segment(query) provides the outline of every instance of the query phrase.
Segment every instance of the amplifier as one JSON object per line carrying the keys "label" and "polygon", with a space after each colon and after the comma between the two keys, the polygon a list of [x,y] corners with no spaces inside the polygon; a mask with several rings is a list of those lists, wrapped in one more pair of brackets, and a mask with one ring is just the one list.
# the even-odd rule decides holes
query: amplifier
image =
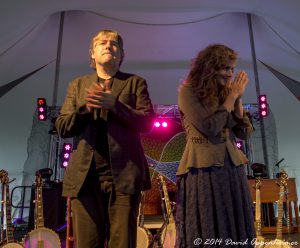
{"label": "amplifier", "polygon": [[[66,198],[62,196],[62,182],[47,182],[47,184],[43,185],[42,191],[43,199],[43,205],[44,223],[45,227],[49,228],[55,231],[57,229],[61,227],[66,221]],[[35,202],[34,204],[35,196],[35,187],[33,184],[31,192],[31,196],[29,216],[28,225],[28,231],[34,230],[34,214]]]}

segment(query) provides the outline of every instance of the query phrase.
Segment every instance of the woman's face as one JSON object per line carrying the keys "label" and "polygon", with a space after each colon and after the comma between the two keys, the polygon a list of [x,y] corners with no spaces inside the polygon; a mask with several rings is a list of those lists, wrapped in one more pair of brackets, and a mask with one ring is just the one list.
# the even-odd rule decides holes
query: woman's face
{"label": "woman's face", "polygon": [[232,60],[230,60],[221,68],[216,72],[216,79],[218,84],[224,86],[230,84],[231,81],[234,73],[234,69],[235,67],[236,61]]}

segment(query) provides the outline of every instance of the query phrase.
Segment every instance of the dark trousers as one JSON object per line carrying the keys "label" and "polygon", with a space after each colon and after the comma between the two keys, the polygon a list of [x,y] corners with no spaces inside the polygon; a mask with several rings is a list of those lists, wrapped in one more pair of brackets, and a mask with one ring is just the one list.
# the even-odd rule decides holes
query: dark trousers
{"label": "dark trousers", "polygon": [[91,179],[87,180],[77,198],[72,199],[71,203],[72,209],[73,233],[75,237],[75,244],[76,248],[102,248],[106,247],[111,248],[136,248],[136,243],[137,223],[138,207],[140,198],[140,194],[132,195],[126,195],[116,191],[112,182],[108,181],[100,182],[101,181]]}

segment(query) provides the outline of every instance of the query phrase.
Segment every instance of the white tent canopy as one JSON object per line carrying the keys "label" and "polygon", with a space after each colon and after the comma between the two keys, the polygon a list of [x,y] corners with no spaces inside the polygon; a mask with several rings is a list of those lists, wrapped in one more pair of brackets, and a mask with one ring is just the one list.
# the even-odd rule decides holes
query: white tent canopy
{"label": "white tent canopy", "polygon": [[[68,82],[78,76],[90,73],[88,51],[90,38],[102,29],[111,29],[119,31],[124,40],[125,58],[121,70],[138,74],[147,79],[153,104],[177,104],[177,86],[187,75],[191,59],[195,57],[198,51],[212,43],[224,43],[239,52],[238,69],[247,70],[251,81],[244,98],[244,102],[257,103],[257,91],[255,83],[247,14],[251,14],[255,49],[257,59],[290,78],[300,82],[300,14],[300,2],[295,0],[285,1],[261,0],[229,0],[217,1],[185,0],[160,1],[114,0],[107,1],[85,0],[62,1],[64,0],[41,1],[29,0],[25,1],[9,0],[2,0],[0,12],[0,91],[10,82],[44,65],[48,65],[5,93],[0,98],[0,128],[1,132],[0,145],[0,167],[8,171],[12,177],[19,177],[22,173],[27,156],[27,141],[31,132],[33,115],[36,108],[36,98],[45,97],[49,105],[62,105]],[[260,92],[266,94],[275,118],[278,141],[278,158],[285,158],[283,165],[291,176],[298,176],[300,181],[300,172],[298,168],[300,131],[299,133],[300,115],[299,101],[288,88],[263,65],[257,60]],[[55,61],[57,53],[61,12],[64,12],[64,20],[58,86],[56,89],[54,82],[56,67]]]}

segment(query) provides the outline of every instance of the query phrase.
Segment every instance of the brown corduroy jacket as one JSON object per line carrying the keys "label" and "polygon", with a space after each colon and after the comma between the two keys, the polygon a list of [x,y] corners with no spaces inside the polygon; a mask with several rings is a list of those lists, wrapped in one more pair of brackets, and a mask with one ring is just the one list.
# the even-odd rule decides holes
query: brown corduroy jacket
{"label": "brown corduroy jacket", "polygon": [[247,115],[245,113],[243,119],[236,118],[233,113],[229,113],[223,106],[214,107],[204,101],[202,102],[198,99],[194,91],[190,85],[183,85],[180,90],[178,100],[178,104],[182,119],[182,121],[187,137],[185,149],[177,171],[177,175],[181,175],[187,173],[190,167],[199,168],[214,166],[223,166],[224,164],[226,150],[227,150],[232,161],[237,166],[249,162],[241,150],[237,149],[235,141],[235,137],[245,139],[254,130]]}

